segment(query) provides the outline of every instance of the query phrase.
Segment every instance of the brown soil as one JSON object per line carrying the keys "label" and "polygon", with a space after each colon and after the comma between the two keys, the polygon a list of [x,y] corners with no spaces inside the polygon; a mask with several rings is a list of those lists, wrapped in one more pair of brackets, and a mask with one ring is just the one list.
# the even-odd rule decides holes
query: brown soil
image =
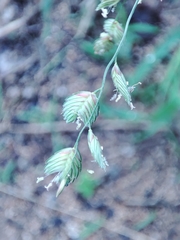
{"label": "brown soil", "polygon": [[[180,240],[180,233],[179,152],[177,146],[171,139],[168,131],[159,131],[154,135],[144,140],[139,140],[143,134],[144,126],[133,124],[116,119],[107,120],[101,115],[97,120],[94,130],[104,148],[104,154],[108,160],[109,166],[105,172],[93,163],[87,146],[86,131],[82,136],[79,147],[83,158],[83,170],[92,169],[96,172],[91,177],[99,182],[93,196],[87,199],[75,190],[76,182],[67,187],[59,197],[54,197],[58,186],[54,186],[47,192],[44,187],[53,177],[49,177],[43,182],[36,184],[37,177],[43,176],[44,161],[54,152],[63,147],[73,146],[77,135],[76,126],[65,124],[61,115],[64,98],[79,90],[87,90],[92,91],[99,88],[105,67],[103,60],[96,60],[82,50],[81,45],[85,39],[97,38],[101,31],[102,23],[100,14],[93,11],[95,1],[52,1],[51,10],[43,13],[38,0],[0,0],[0,103],[2,99],[0,130],[0,170],[2,183],[0,183],[0,239],[17,240],[27,240],[84,239],[81,235],[85,229],[92,233],[87,239],[92,240],[129,240]],[[140,6],[133,18],[134,23],[140,19],[159,26],[161,32],[156,36],[145,36],[142,46],[134,45],[132,62],[124,65],[124,72],[131,71],[146,53],[163,38],[165,32],[179,24],[180,1],[162,1],[154,0],[149,2],[144,0],[144,5]],[[113,90],[111,84],[107,83],[104,100],[108,102]],[[154,72],[155,76],[161,75],[166,67],[166,62],[159,67],[161,73]],[[143,103],[136,101],[136,108],[146,109]],[[126,2],[125,8],[129,11],[133,1]],[[90,10],[83,16],[84,4]],[[94,20],[95,26],[90,23]]]}

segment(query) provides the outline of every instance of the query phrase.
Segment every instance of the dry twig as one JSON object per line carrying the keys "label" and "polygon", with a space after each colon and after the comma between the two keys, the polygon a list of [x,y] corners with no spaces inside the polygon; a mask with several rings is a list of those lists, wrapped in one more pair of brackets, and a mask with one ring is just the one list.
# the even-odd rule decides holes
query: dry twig
{"label": "dry twig", "polygon": [[37,5],[34,7],[27,7],[24,12],[23,17],[20,18],[15,20],[0,28],[0,39],[1,39],[14,32],[23,27],[32,16],[36,14],[39,10],[37,6]]}
{"label": "dry twig", "polygon": [[38,59],[38,55],[35,53],[33,54],[29,57],[25,59],[21,60],[22,61],[16,64],[11,68],[7,71],[1,74],[1,77],[2,79],[6,77],[10,74],[14,74],[28,70]]}
{"label": "dry twig", "polygon": [[[68,125],[63,121],[59,121],[61,122],[40,123],[36,123],[18,124],[4,123],[0,123],[0,133],[8,132],[22,134],[45,134],[53,132],[72,132],[77,131],[75,126],[73,125],[75,124],[68,124]],[[145,122],[138,123],[119,120],[102,120],[100,121],[95,123],[94,126],[95,127],[102,129],[106,128],[106,130],[134,130],[143,130],[147,129],[149,123]]]}
{"label": "dry twig", "polygon": [[83,2],[82,7],[82,12],[83,14],[81,19],[76,33],[75,38],[83,38],[88,30],[90,26],[95,15],[96,1],[94,0],[87,0]]}

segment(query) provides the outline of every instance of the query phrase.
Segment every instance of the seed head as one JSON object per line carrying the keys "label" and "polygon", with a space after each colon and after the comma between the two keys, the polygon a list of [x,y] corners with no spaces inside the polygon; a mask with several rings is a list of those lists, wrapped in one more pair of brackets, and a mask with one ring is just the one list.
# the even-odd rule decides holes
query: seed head
{"label": "seed head", "polygon": [[135,108],[132,102],[131,95],[130,93],[134,91],[135,87],[137,84],[141,84],[140,82],[130,87],[128,87],[128,82],[126,81],[124,76],[120,70],[116,62],[115,63],[112,69],[111,74],[114,85],[116,89],[115,90],[116,93],[114,95],[111,99],[112,100],[119,101],[122,96],[123,96],[125,100],[128,104],[130,106],[131,110]]}
{"label": "seed head", "polygon": [[94,46],[94,50],[95,54],[102,55],[107,52],[112,48],[113,44],[113,40],[112,37],[107,33],[103,32],[100,34],[100,38],[96,40]]}
{"label": "seed head", "polygon": [[123,29],[120,23],[114,19],[108,19],[104,22],[104,26],[103,27],[105,32],[107,32],[112,38],[115,43],[118,44],[122,38],[124,30]]}
{"label": "seed head", "polygon": [[[79,151],[74,148],[66,148],[59,151],[53,155],[53,156],[48,159],[45,168],[45,176],[48,176],[56,173],[55,177],[52,180],[45,188],[48,190],[52,186],[54,182],[59,185],[59,187],[56,194],[56,197],[62,192],[65,186],[67,186],[75,180],[78,176],[81,170],[82,166],[82,159],[80,154]],[[45,179],[42,177],[37,179],[37,183]]]}
{"label": "seed head", "polygon": [[102,152],[103,148],[100,144],[98,139],[94,134],[92,131],[92,129],[89,129],[88,134],[88,145],[91,153],[94,159],[94,161],[98,163],[101,168],[106,169],[106,166],[108,166],[108,164],[105,157],[104,157]]}
{"label": "seed head", "polygon": [[113,13],[115,6],[116,8],[117,3],[121,0],[101,0],[101,3],[97,6],[96,11],[100,10],[101,8],[102,12],[102,16],[106,18],[109,12],[112,11]]}
{"label": "seed head", "polygon": [[67,98],[63,106],[63,114],[64,120],[68,123],[72,122],[76,122],[77,124],[77,129],[81,126],[81,122],[82,122],[91,126],[96,119],[99,113],[99,105],[96,106],[97,102],[97,97],[95,94],[95,93],[87,91],[81,91]]}

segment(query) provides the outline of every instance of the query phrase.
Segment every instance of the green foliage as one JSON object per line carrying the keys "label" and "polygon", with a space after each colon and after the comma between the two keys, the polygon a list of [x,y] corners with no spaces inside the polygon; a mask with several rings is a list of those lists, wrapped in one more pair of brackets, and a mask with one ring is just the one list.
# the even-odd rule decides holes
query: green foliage
{"label": "green foliage", "polygon": [[153,72],[154,69],[164,58],[169,56],[170,57],[171,52],[179,43],[180,32],[180,28],[178,27],[174,27],[176,28],[170,29],[170,30],[164,38],[162,42],[156,46],[154,48],[150,55],[146,56],[142,60],[137,66],[134,71],[132,76],[129,77],[131,83],[134,83],[138,81],[143,82],[149,74],[150,76],[151,72]]}
{"label": "green foliage", "polygon": [[[116,19],[124,26],[125,26],[128,16],[127,10],[126,9],[124,5],[125,4],[117,4],[116,9],[117,15]],[[129,28],[131,26],[130,24]]]}
{"label": "green foliage", "polygon": [[143,88],[138,89],[138,91],[133,94],[134,96],[134,98],[138,98],[139,101],[143,101],[143,104],[148,108],[152,107],[153,106],[158,104],[157,99],[156,100],[157,93],[159,86],[159,84],[157,83],[153,83],[153,82],[149,85],[149,83],[146,87],[144,83],[142,87]]}
{"label": "green foliage", "polygon": [[88,199],[92,197],[94,194],[95,190],[98,185],[98,181],[93,178],[93,176],[88,173],[83,171],[79,176],[79,177],[76,182],[75,185],[75,189],[77,193],[81,194],[84,198]]}
{"label": "green foliage", "polygon": [[157,90],[157,94],[153,97],[158,100],[157,101],[156,109],[154,110],[153,111],[149,118],[152,123],[151,127],[156,129],[157,131],[159,126],[167,126],[172,123],[173,120],[177,114],[179,109],[179,103],[180,99],[179,95],[180,85],[179,81],[180,67],[180,47],[179,47],[172,57],[170,62],[169,63],[165,74],[164,79],[159,85],[158,89]]}
{"label": "green foliage", "polygon": [[145,33],[148,34],[157,34],[159,32],[159,28],[160,27],[156,26],[146,23],[134,23],[130,25],[129,30],[131,32],[143,34]]}
{"label": "green foliage", "polygon": [[108,103],[102,102],[101,105],[101,115],[105,118],[113,119],[116,118],[120,118],[121,120],[125,120],[132,121],[130,120],[137,121],[139,120],[136,118],[141,116],[141,120],[144,114],[136,111],[136,109],[132,111],[127,111],[127,108],[123,108],[122,106],[120,111],[119,105],[113,105]]}
{"label": "green foliage", "polygon": [[135,225],[134,228],[135,230],[140,231],[142,230],[152,223],[156,218],[156,213],[154,212],[150,212],[150,214],[144,219]]}
{"label": "green foliage", "polygon": [[[141,89],[132,95],[138,98],[138,101],[142,102],[146,106],[147,110],[146,112],[136,109],[133,113],[121,108],[121,111],[119,111],[119,106],[111,105],[105,102],[101,103],[101,112],[105,117],[112,118],[117,118],[126,119],[130,121],[132,120],[137,122],[148,121],[149,130],[154,134],[162,127],[167,127],[171,124],[173,120],[177,115],[179,108],[179,95],[180,85],[179,81],[180,69],[180,47],[178,46],[179,42],[180,31],[178,27],[170,30],[160,44],[154,47],[154,49],[151,54],[151,56],[146,56],[139,64],[135,69],[132,76],[127,77],[130,83],[134,83],[137,81],[145,81],[146,77],[151,74],[161,61],[165,58],[171,57],[171,59],[167,66],[166,70],[163,74],[161,79],[157,79],[158,82],[151,82],[151,84],[143,84]],[[173,56],[171,52],[175,49]]]}
{"label": "green foliage", "polygon": [[57,103],[56,105],[53,101],[48,107],[47,105],[46,111],[37,107],[33,107],[28,110],[20,111],[17,115],[17,119],[22,120],[20,121],[33,122],[37,122],[41,123],[50,122],[54,121],[55,117],[55,113],[57,112]]}
{"label": "green foliage", "polygon": [[53,150],[53,152],[56,152],[60,150],[58,149],[63,149],[64,147],[64,146],[61,135],[60,133],[56,133],[56,129],[54,132],[53,129],[51,135],[51,139]]}
{"label": "green foliage", "polygon": [[44,25],[42,35],[43,39],[44,38],[47,36],[50,31],[51,20],[50,19],[50,15],[52,8],[53,4],[53,0],[42,0],[40,3],[40,4],[42,15]]}
{"label": "green foliage", "polygon": [[164,80],[160,85],[158,95],[161,94],[161,97],[162,101],[166,100],[166,102],[171,102],[176,101],[178,104],[179,100],[179,93],[180,85],[179,81],[180,67],[180,47],[179,43],[176,49],[176,50],[171,58],[171,59],[168,65],[164,79]]}
{"label": "green foliage", "polygon": [[15,162],[11,160],[9,161],[8,161],[4,168],[0,168],[0,181],[4,183],[11,183],[9,182],[13,181],[14,173],[16,166]]}
{"label": "green foliage", "polygon": [[86,224],[80,235],[79,239],[82,240],[89,239],[89,238],[92,234],[96,232],[103,226],[104,222],[104,220],[99,219],[92,223],[92,222]]}

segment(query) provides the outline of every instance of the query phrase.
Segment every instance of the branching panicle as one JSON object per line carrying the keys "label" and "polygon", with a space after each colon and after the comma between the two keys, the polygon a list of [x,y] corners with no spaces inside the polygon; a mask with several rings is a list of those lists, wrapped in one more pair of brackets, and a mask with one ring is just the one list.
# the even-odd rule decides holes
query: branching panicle
{"label": "branching panicle", "polygon": [[[126,35],[132,15],[140,1],[136,0],[128,18],[124,30],[121,25],[121,24],[114,19],[111,18],[106,20],[103,27],[104,31],[100,34],[100,38],[95,43],[94,49],[96,54],[102,55],[113,47],[114,43],[118,45],[117,49],[112,58],[106,67],[102,80],[101,87],[93,92],[85,91],[81,91],[74,94],[67,98],[64,103],[62,112],[64,119],[67,123],[77,122],[77,129],[81,128],[81,123],[84,124],[77,137],[74,147],[70,148],[65,148],[56,153],[47,160],[45,168],[45,176],[56,174],[48,186],[44,186],[48,190],[54,182],[59,185],[56,195],[57,196],[62,192],[65,186],[67,186],[77,178],[82,168],[82,159],[78,147],[80,138],[84,130],[88,127],[87,141],[92,156],[95,162],[97,162],[100,167],[104,169],[108,166],[106,159],[103,155],[102,151],[103,149],[99,142],[98,138],[95,135],[92,130],[92,125],[99,114],[99,102],[103,92],[108,72],[113,63],[114,65],[111,71],[112,80],[115,88],[115,93],[111,100],[115,100],[118,101],[122,96],[131,108],[132,109],[134,108],[132,101],[131,94],[138,83],[129,87],[116,61],[116,59]],[[102,10],[102,15],[107,18],[108,14],[115,9],[116,6],[121,0],[101,0],[95,11]],[[37,178],[37,182],[43,181],[45,177]],[[94,171],[90,170],[88,171],[91,173]]]}

